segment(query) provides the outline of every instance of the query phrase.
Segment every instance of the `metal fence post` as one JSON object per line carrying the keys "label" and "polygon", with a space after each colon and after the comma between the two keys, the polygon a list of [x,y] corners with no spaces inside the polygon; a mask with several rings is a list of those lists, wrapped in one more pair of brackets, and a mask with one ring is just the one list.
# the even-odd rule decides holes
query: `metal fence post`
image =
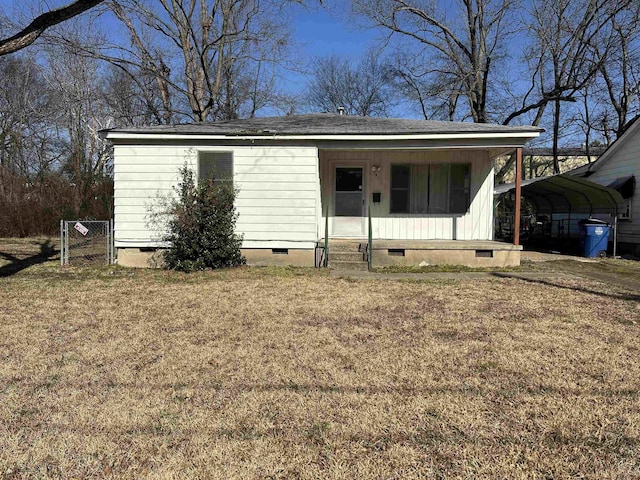
{"label": "metal fence post", "polygon": [[64,222],[65,228],[64,227],[65,235],[65,265],[69,265],[69,241],[68,222],[66,221]]}
{"label": "metal fence post", "polygon": [[60,222],[60,248],[59,246],[60,254],[60,258],[61,266],[64,266],[64,222],[62,219]]}
{"label": "metal fence post", "polygon": [[110,264],[110,237],[109,239],[110,231],[110,222],[106,222],[103,226],[103,232],[105,236],[105,260],[107,264]]}
{"label": "metal fence post", "polygon": [[114,229],[115,223],[114,225],[114,221],[113,217],[110,221],[111,229],[111,264],[115,264],[116,259],[115,258],[115,234]]}

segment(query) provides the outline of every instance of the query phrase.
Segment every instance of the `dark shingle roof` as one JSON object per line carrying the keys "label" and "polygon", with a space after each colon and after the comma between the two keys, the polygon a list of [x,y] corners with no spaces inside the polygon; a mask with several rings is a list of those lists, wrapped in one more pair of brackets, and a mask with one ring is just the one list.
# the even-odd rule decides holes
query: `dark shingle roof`
{"label": "dark shingle roof", "polygon": [[106,133],[170,134],[192,135],[259,136],[303,135],[384,135],[429,134],[482,133],[507,133],[542,132],[541,128],[529,126],[509,126],[463,122],[432,121],[354,116],[324,113],[273,117],[266,117],[226,121],[124,128],[116,128],[105,130]]}

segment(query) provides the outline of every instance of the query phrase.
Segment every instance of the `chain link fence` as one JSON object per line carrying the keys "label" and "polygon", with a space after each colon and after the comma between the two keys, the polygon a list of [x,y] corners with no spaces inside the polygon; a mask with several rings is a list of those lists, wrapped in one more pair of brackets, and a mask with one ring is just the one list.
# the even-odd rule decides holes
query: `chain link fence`
{"label": "chain link fence", "polygon": [[61,265],[71,265],[110,264],[115,262],[115,252],[113,238],[113,220],[104,221],[86,220],[75,220],[67,221],[61,220],[60,225],[61,255]]}

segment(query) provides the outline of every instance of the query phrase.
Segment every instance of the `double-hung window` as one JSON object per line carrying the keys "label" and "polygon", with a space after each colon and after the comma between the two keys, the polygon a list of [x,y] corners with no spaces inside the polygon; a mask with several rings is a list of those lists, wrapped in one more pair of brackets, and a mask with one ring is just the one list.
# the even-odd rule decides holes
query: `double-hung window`
{"label": "double-hung window", "polygon": [[392,164],[391,171],[390,214],[460,214],[468,211],[470,199],[470,164]]}
{"label": "double-hung window", "polygon": [[233,156],[232,152],[207,152],[201,151],[198,155],[198,177],[199,181],[208,181],[213,179],[214,184],[225,183],[233,183]]}

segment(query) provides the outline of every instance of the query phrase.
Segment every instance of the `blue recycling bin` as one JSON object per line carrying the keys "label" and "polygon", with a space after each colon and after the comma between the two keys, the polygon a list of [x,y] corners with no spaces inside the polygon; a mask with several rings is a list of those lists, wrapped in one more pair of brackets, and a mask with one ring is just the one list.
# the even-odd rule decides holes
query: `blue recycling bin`
{"label": "blue recycling bin", "polygon": [[581,256],[589,258],[602,257],[606,257],[610,227],[606,222],[595,219],[587,219],[579,222],[580,250]]}

